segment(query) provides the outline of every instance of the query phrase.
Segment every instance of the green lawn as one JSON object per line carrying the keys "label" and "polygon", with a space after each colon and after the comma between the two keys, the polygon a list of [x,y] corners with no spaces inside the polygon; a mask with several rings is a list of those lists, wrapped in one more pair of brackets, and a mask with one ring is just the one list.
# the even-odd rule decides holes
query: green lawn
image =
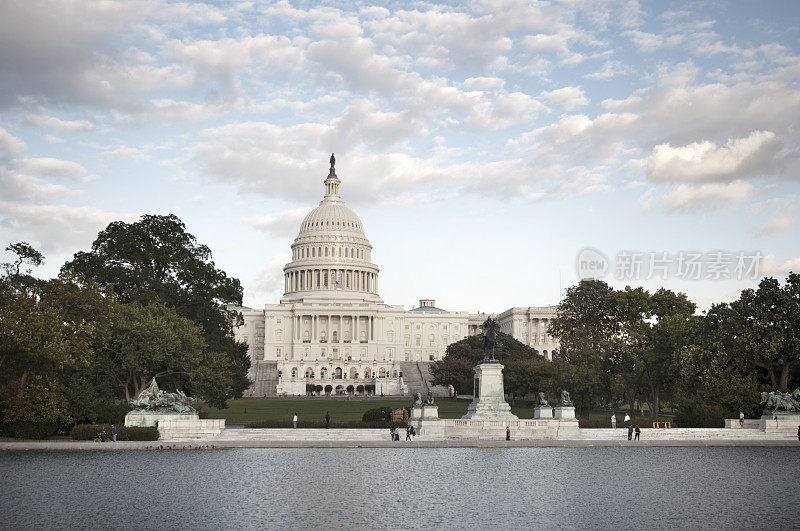
{"label": "green lawn", "polygon": [[[379,399],[359,400],[320,399],[255,399],[229,400],[227,409],[221,410],[203,405],[200,409],[208,413],[208,418],[224,418],[228,424],[242,424],[265,420],[291,420],[295,411],[301,420],[323,420],[328,410],[333,421],[346,421],[361,420],[363,413],[368,410],[381,407],[400,408],[411,406],[412,399]],[[466,413],[470,400],[457,400],[444,399],[437,401],[440,418],[459,418]],[[531,406],[513,407],[512,412],[521,418],[533,418],[533,410]]]}

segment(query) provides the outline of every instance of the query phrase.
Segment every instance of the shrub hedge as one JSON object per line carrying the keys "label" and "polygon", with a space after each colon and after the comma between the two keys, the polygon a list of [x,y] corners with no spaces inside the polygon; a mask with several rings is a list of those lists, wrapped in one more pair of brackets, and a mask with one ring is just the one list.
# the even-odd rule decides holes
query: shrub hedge
{"label": "shrub hedge", "polygon": [[[154,441],[159,439],[159,433],[156,427],[133,427],[117,426],[117,441]],[[78,424],[70,431],[70,435],[73,440],[95,440],[104,428],[106,432],[107,440],[111,440],[111,424]]]}
{"label": "shrub hedge", "polygon": [[381,412],[384,411],[384,418],[388,420],[391,418],[391,408],[384,407],[378,408],[370,409],[364,412],[362,416],[362,422],[381,422]]}
{"label": "shrub hedge", "polygon": [[[683,400],[677,406],[674,419],[676,427],[723,428],[726,416],[726,411],[720,406],[713,404],[707,404],[690,400]],[[730,414],[729,418],[735,418],[737,415]]]}
{"label": "shrub hedge", "polygon": [[2,433],[7,436],[15,438],[39,440],[48,438],[56,432],[57,424],[48,422],[8,422],[2,424]]}

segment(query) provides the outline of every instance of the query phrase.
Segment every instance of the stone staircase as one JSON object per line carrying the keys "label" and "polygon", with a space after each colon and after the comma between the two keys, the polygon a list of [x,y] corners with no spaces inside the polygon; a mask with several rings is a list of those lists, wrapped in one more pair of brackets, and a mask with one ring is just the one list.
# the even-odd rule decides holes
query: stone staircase
{"label": "stone staircase", "polygon": [[[398,362],[399,367],[403,374],[403,382],[408,388],[408,393],[411,395],[418,392],[424,397],[428,389],[428,383],[431,379],[430,368],[433,362],[415,362]],[[435,396],[440,397],[448,397],[448,391],[445,386],[432,386],[431,388]]]}
{"label": "stone staircase", "polygon": [[[702,428],[675,428],[667,429],[641,428],[641,440],[710,440],[714,439],[727,440],[771,440],[787,438],[790,434],[766,433],[759,429]],[[627,439],[627,429],[623,427],[615,429],[581,429],[581,439],[587,439],[602,440]]]}
{"label": "stone staircase", "polygon": [[269,397],[276,396],[276,388],[278,381],[278,375],[277,362],[273,361],[256,361],[251,365],[251,369],[253,377],[253,388],[252,397]]}
{"label": "stone staircase", "polygon": [[[362,441],[391,440],[388,426],[384,429],[293,429],[289,428],[249,429],[227,428],[222,433],[218,440],[231,441],[306,441],[310,440],[323,441]],[[401,429],[401,438],[405,438],[405,431]]]}

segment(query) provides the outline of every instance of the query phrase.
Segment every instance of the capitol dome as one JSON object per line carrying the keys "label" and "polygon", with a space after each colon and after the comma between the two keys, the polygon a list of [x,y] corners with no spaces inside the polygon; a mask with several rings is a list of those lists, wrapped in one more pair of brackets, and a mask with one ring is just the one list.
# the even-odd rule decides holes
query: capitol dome
{"label": "capitol dome", "polygon": [[331,154],[329,174],[324,182],[325,192],[323,200],[302,221],[298,235],[292,245],[292,261],[284,266],[285,290],[282,302],[321,300],[340,300],[374,302],[382,302],[378,295],[377,283],[379,268],[370,261],[372,247],[366,237],[361,220],[353,211],[346,206],[339,195],[340,181],[335,172],[335,157]]}

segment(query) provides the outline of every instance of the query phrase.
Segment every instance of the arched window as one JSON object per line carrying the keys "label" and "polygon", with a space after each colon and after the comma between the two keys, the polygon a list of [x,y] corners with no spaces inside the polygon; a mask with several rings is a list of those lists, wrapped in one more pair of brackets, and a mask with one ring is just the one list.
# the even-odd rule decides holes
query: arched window
{"label": "arched window", "polygon": [[309,367],[305,369],[305,377],[308,379],[313,379],[314,377],[314,372],[313,368]]}
{"label": "arched window", "polygon": [[379,376],[377,377],[381,378],[385,378],[386,376],[386,369],[384,368],[380,368],[378,374]]}
{"label": "arched window", "polygon": [[335,329],[332,333],[332,342],[337,343],[338,341],[338,333]]}
{"label": "arched window", "polygon": [[342,379],[342,368],[340,367],[336,367],[334,371],[334,379]]}
{"label": "arched window", "polygon": [[298,369],[295,367],[294,366],[291,370],[291,378],[296,378],[298,373]]}
{"label": "arched window", "polygon": [[364,369],[364,378],[367,379],[371,378],[371,371],[369,367],[368,367]]}
{"label": "arched window", "polygon": [[328,377],[328,368],[326,367],[322,367],[320,370],[320,378],[323,379],[327,379]]}
{"label": "arched window", "polygon": [[357,369],[355,367],[351,367],[350,372],[350,379],[357,379],[358,377]]}

